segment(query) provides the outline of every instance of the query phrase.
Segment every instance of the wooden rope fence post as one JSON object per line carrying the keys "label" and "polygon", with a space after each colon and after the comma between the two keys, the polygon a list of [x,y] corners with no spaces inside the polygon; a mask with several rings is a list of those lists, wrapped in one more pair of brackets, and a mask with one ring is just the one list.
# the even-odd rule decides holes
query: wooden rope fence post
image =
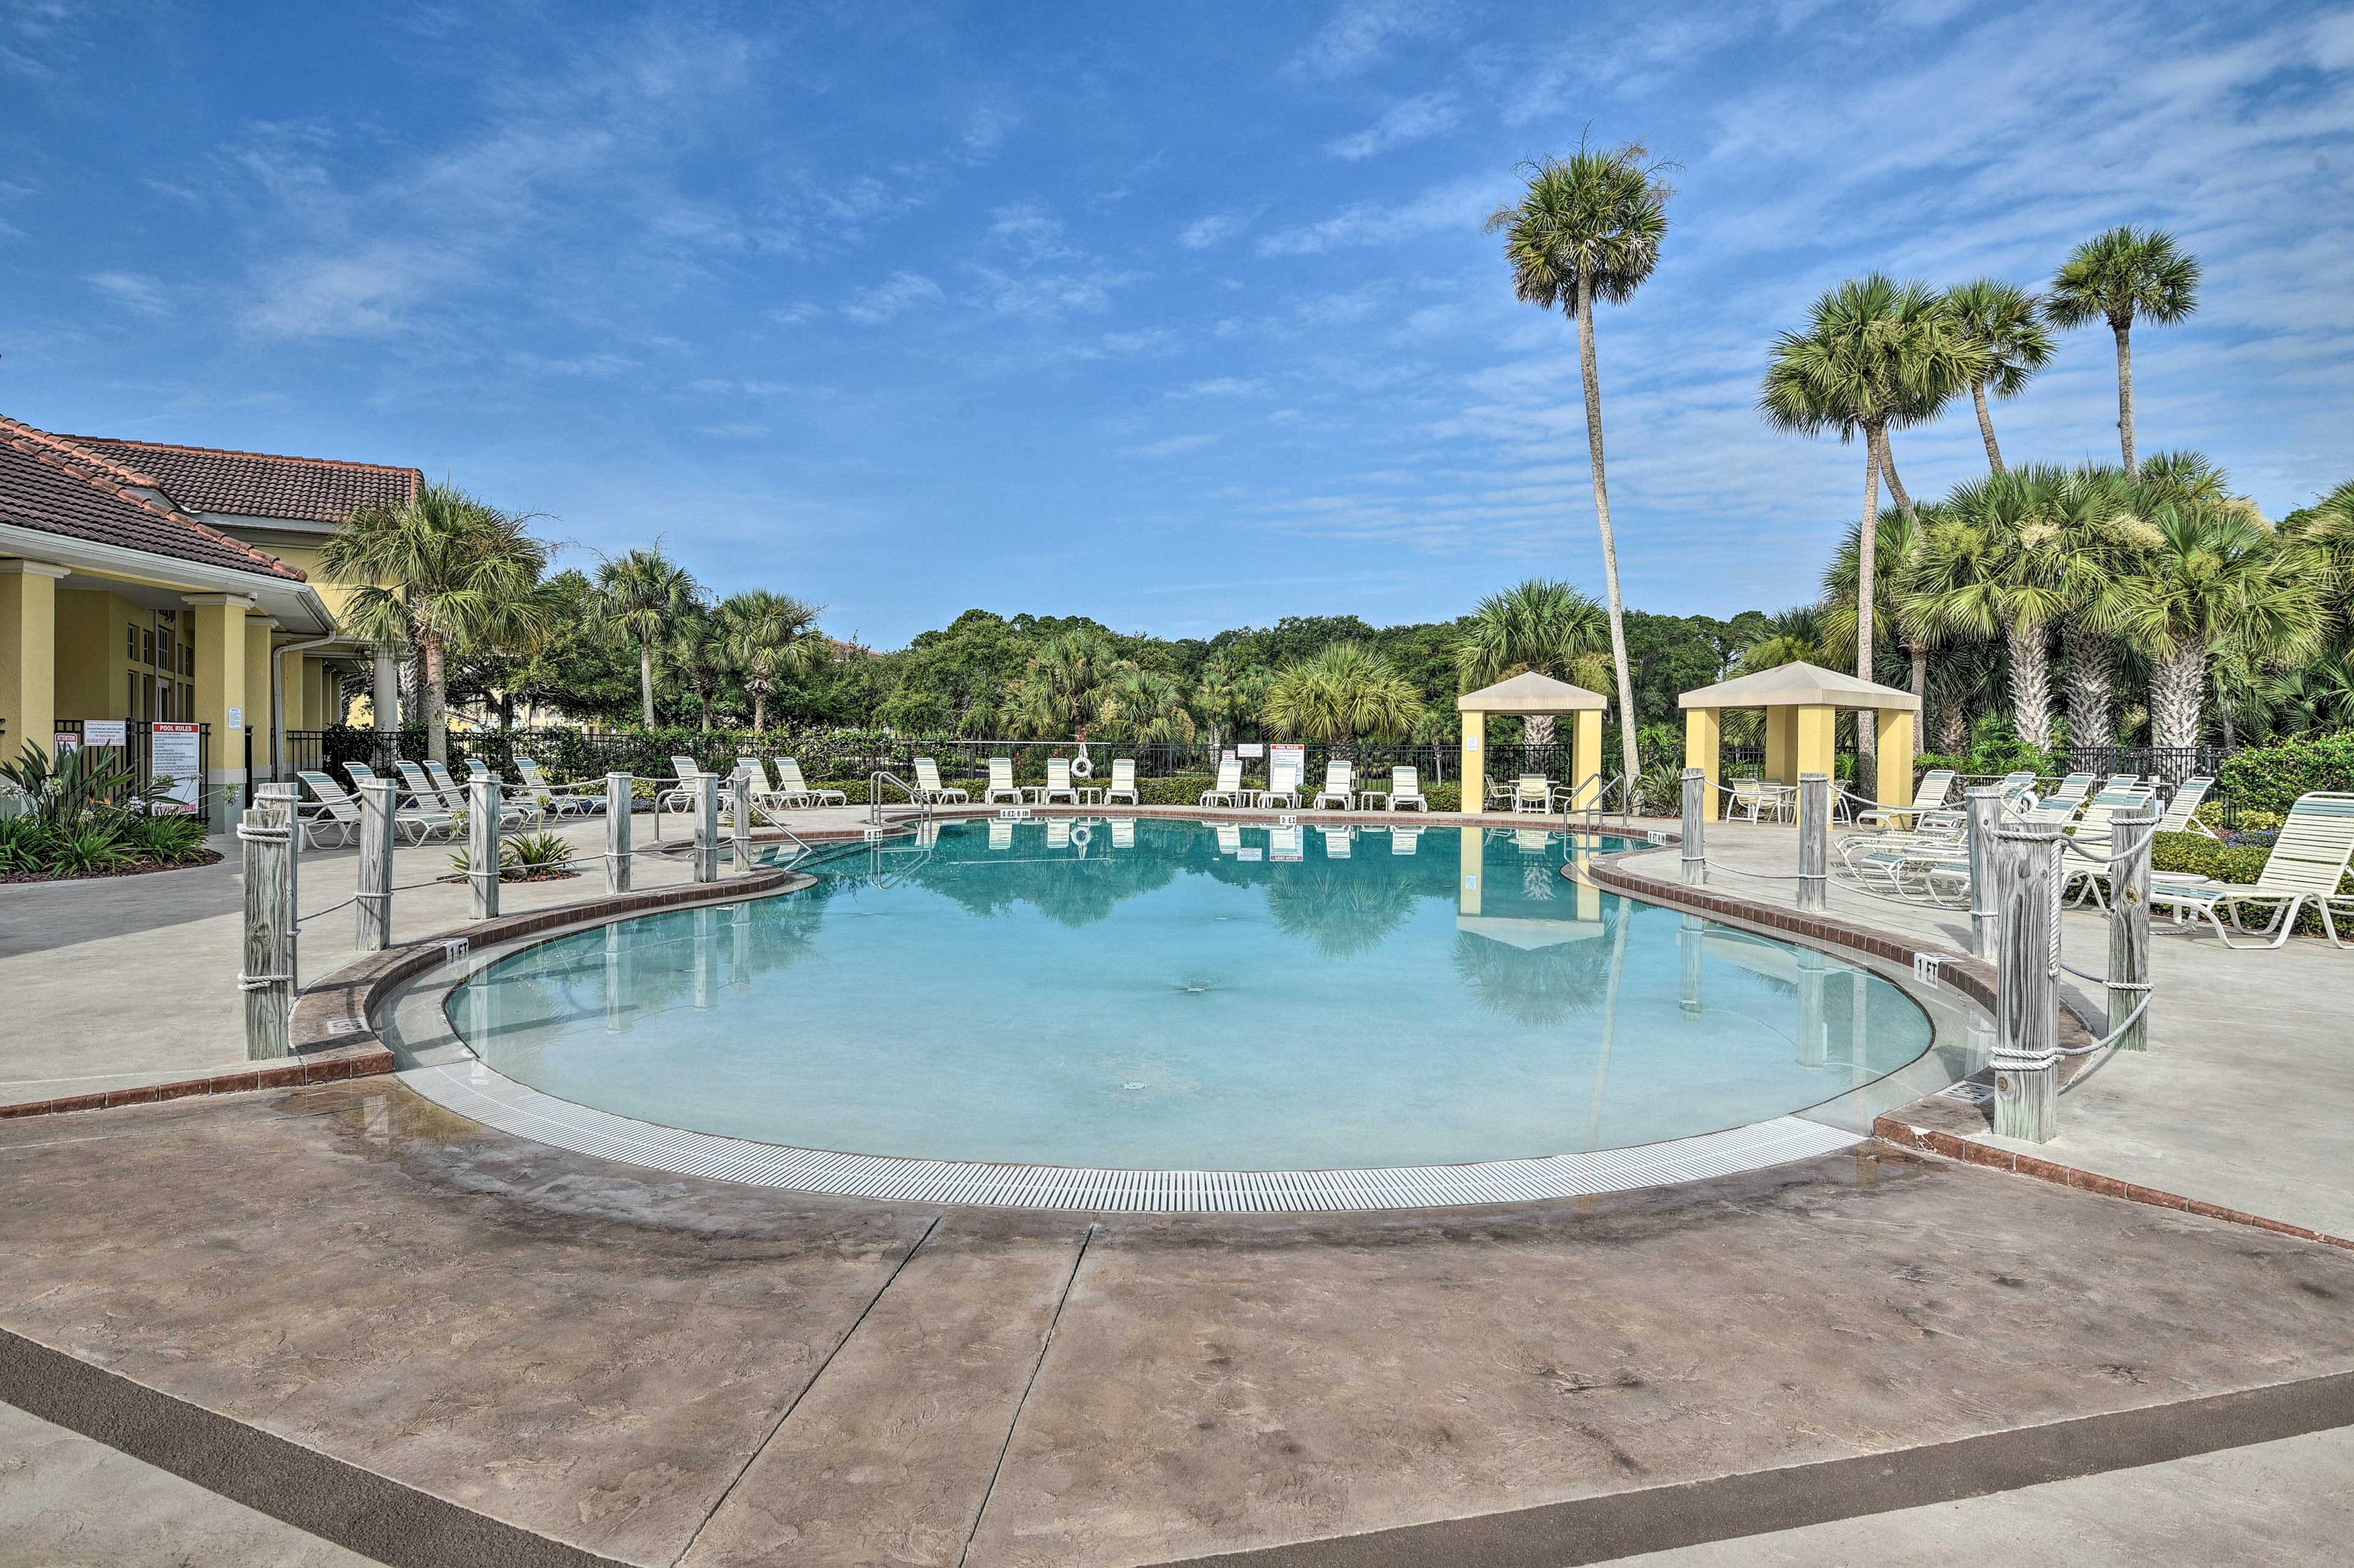
{"label": "wooden rope fence post", "polygon": [[1681,774],[1681,879],[1686,885],[1705,885],[1707,878],[1703,829],[1708,777],[1701,768],[1686,768]]}
{"label": "wooden rope fence post", "polygon": [[618,893],[631,890],[634,778],[627,772],[606,773],[605,847],[603,858],[608,892]]}
{"label": "wooden rope fence post", "polygon": [[293,914],[289,874],[292,825],[292,801],[270,796],[242,810],[237,830],[242,851],[244,909],[239,989],[243,996],[248,1059],[280,1060],[291,1054],[291,1022],[294,989],[290,953]]}
{"label": "wooden rope fence post", "polygon": [[1997,1033],[1994,1057],[1996,1096],[1993,1131],[1999,1136],[2041,1143],[2055,1136],[2059,1060],[2058,1041],[2059,834],[2054,827],[2008,823],[1998,830],[1996,866],[1999,937]]}

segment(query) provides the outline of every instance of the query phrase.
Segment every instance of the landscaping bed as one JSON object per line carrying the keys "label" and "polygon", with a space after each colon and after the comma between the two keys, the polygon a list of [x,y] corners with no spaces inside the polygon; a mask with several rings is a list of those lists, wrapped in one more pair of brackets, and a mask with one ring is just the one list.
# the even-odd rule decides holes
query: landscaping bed
{"label": "landscaping bed", "polygon": [[161,872],[187,869],[217,863],[225,857],[219,851],[200,850],[184,858],[161,861],[143,860],[97,870],[60,871],[26,870],[0,872],[0,885],[6,885],[126,877]]}

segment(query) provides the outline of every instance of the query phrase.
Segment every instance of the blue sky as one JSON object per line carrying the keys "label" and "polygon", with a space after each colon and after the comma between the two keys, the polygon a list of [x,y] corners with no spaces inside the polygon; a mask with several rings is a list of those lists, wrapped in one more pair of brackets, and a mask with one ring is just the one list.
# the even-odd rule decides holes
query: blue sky
{"label": "blue sky", "polygon": [[[1660,5],[806,6],[270,7],[0,0],[0,411],[50,429],[410,463],[549,520],[581,565],[657,535],[715,591],[772,585],[828,604],[827,627],[886,648],[970,607],[1092,615],[1117,628],[1186,636],[1292,612],[1356,612],[1378,623],[1447,617],[1531,572],[1601,586],[1570,324],[1516,302],[1483,215],[1511,195],[1519,159],[1638,136],[1681,164],[1664,261],[1639,295],[1599,323],[1610,475],[1629,603],[1719,614],[1798,601],[1860,500],[1861,450],[1769,432],[1753,411],[1766,345],[1825,286],[1873,267],[1946,283],[1986,272],[2038,283],[2077,239],[2120,221],[2171,228],[2209,269],[2198,317],[2136,338],[2141,448],[2200,447],[2276,516],[2354,470],[2354,11],[2289,6]],[[2113,348],[2100,331],[2071,334],[2054,367],[1995,417],[2011,458],[2115,458]],[[1967,407],[1896,446],[1908,485],[1930,494],[1983,467]]]}

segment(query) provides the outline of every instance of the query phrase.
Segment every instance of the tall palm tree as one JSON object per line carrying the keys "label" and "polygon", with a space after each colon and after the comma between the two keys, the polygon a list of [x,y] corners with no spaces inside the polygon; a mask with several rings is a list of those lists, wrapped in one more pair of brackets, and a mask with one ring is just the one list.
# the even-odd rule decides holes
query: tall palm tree
{"label": "tall palm tree", "polygon": [[827,645],[811,633],[822,609],[790,596],[764,589],[751,589],[730,597],[719,606],[715,615],[726,644],[729,661],[742,674],[754,701],[753,729],[765,733],[768,703],[780,683],[822,667]]}
{"label": "tall palm tree", "polygon": [[2106,748],[2115,741],[2115,652],[2108,628],[2114,620],[2101,609],[2101,596],[2115,592],[2120,577],[2131,567],[2135,552],[2151,547],[2157,541],[2137,515],[2169,503],[2221,503],[2230,500],[2225,474],[2196,451],[2162,451],[2143,461],[2137,484],[2117,469],[2089,465],[2071,471],[2059,497],[2056,516],[2074,558],[2072,569],[2085,593],[2062,623],[2062,649],[2066,670],[2065,696],[2071,747]]}
{"label": "tall palm tree", "polygon": [[2201,269],[2197,259],[2180,250],[2169,234],[2119,226],[2076,247],[2056,274],[2043,306],[2048,320],[2064,330],[2105,319],[2115,335],[2118,379],[2118,423],[2124,467],[2128,476],[2137,477],[2130,336],[2136,320],[2170,325],[2195,312]]}
{"label": "tall palm tree", "polygon": [[1546,310],[1559,306],[1577,323],[1592,486],[1603,551],[1611,645],[1621,716],[1622,769],[1628,788],[1638,775],[1634,703],[1614,535],[1607,497],[1600,392],[1594,328],[1594,302],[1625,302],[1653,272],[1667,228],[1665,206],[1672,192],[1658,176],[1668,164],[1653,160],[1640,142],[1604,150],[1583,143],[1572,156],[1523,165],[1528,185],[1520,201],[1491,213],[1485,228],[1506,234],[1505,254],[1519,298]]}
{"label": "tall palm tree", "polygon": [[2040,301],[2033,293],[1996,279],[1978,279],[1949,291],[1946,299],[1963,330],[1983,353],[1984,366],[1970,385],[1974,406],[1991,473],[2001,473],[2005,467],[1989,415],[1988,393],[2004,399],[2018,396],[2032,375],[2046,365],[2054,352],[2054,342],[2040,313]]}
{"label": "tall palm tree", "polygon": [[[1533,577],[1483,599],[1464,627],[1456,645],[1455,662],[1460,691],[1470,692],[1522,673],[1532,672],[1591,688],[1606,684],[1611,680],[1607,620],[1600,604],[1568,583]],[[1526,743],[1533,747],[1553,743],[1554,722],[1551,715],[1531,715],[1524,721]],[[1628,722],[1622,710],[1622,728]]]}
{"label": "tall palm tree", "polygon": [[1829,656],[1825,648],[1829,640],[1824,613],[1819,607],[1808,605],[1786,609],[1768,616],[1766,633],[1747,645],[1739,654],[1740,673],[1747,673],[1799,662],[1821,664]]}
{"label": "tall palm tree", "polygon": [[1097,722],[1108,736],[1120,739],[1150,744],[1191,742],[1198,733],[1195,720],[1185,705],[1183,689],[1176,677],[1163,671],[1144,669],[1122,660],[1095,694],[1095,712]]}
{"label": "tall palm tree", "polygon": [[2283,544],[2306,555],[2325,597],[2331,634],[2343,642],[2354,637],[2354,479],[2341,483],[2311,506],[2297,509],[2281,521],[2278,532]]}
{"label": "tall palm tree", "polygon": [[547,562],[547,547],[526,533],[527,517],[501,512],[447,483],[426,483],[415,497],[396,506],[363,507],[332,535],[322,547],[321,574],[329,580],[354,585],[345,619],[359,635],[383,648],[414,647],[430,758],[447,761],[447,662],[452,652],[528,652],[548,630],[550,611],[538,582]]}
{"label": "tall palm tree", "polygon": [[1009,684],[999,707],[1009,734],[1014,737],[1083,738],[1099,701],[1098,691],[1121,665],[1112,643],[1097,633],[1082,630],[1048,636],[1026,661],[1023,673]]}
{"label": "tall palm tree", "polygon": [[597,595],[592,603],[594,620],[600,629],[637,646],[640,656],[642,724],[649,729],[654,726],[654,652],[676,622],[699,604],[698,588],[691,576],[663,555],[658,539],[652,547],[633,550],[600,564],[596,577]]}
{"label": "tall palm tree", "polygon": [[2057,514],[2067,475],[2057,468],[2037,465],[1976,481],[1953,492],[1912,553],[1900,584],[1901,619],[1927,639],[2001,637],[2006,644],[2015,727],[2025,743],[2047,750],[2054,738],[2049,644],[2051,626],[2084,597],[2085,587],[2074,573],[2075,559]]}
{"label": "tall palm tree", "polygon": [[2301,660],[2319,648],[2324,628],[2321,586],[2312,562],[2302,551],[2282,548],[2274,531],[2244,503],[2167,502],[2141,516],[2154,540],[2101,606],[2105,623],[2151,658],[2150,705],[2152,745],[2160,748],[2191,747],[2200,744],[2209,656],[2220,652],[2254,662]]}
{"label": "tall palm tree", "polygon": [[1411,732],[1424,707],[1417,690],[1371,646],[1354,641],[1331,643],[1310,658],[1284,667],[1269,682],[1261,711],[1262,721],[1278,735],[1312,741],[1341,741],[1366,736],[1390,740]]}
{"label": "tall palm tree", "polygon": [[[1836,432],[1843,443],[1861,433],[1867,445],[1865,493],[1859,527],[1856,671],[1862,679],[1872,680],[1877,567],[1878,479],[1884,464],[1893,469],[1886,444],[1889,429],[1921,422],[1980,375],[1985,355],[1965,334],[1944,298],[1918,281],[1901,282],[1877,273],[1842,283],[1817,299],[1806,332],[1779,334],[1763,385],[1759,408],[1775,427],[1808,434]],[[1867,726],[1859,734],[1859,753],[1867,758],[1872,754],[1872,736]]]}

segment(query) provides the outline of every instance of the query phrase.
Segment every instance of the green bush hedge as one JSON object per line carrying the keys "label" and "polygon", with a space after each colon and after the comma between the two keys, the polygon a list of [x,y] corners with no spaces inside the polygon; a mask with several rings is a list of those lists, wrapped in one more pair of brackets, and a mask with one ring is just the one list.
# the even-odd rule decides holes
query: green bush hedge
{"label": "green bush hedge", "polygon": [[2232,846],[2197,832],[2164,832],[2155,835],[2152,845],[2153,870],[2203,875],[2221,882],[2246,885],[2255,882],[2270,853],[2264,846]]}
{"label": "green bush hedge", "polygon": [[2298,796],[2317,790],[2354,791],[2354,730],[2292,737],[2268,746],[2240,750],[2222,764],[2217,777],[2223,790],[2243,811],[2254,810],[2285,815]]}

